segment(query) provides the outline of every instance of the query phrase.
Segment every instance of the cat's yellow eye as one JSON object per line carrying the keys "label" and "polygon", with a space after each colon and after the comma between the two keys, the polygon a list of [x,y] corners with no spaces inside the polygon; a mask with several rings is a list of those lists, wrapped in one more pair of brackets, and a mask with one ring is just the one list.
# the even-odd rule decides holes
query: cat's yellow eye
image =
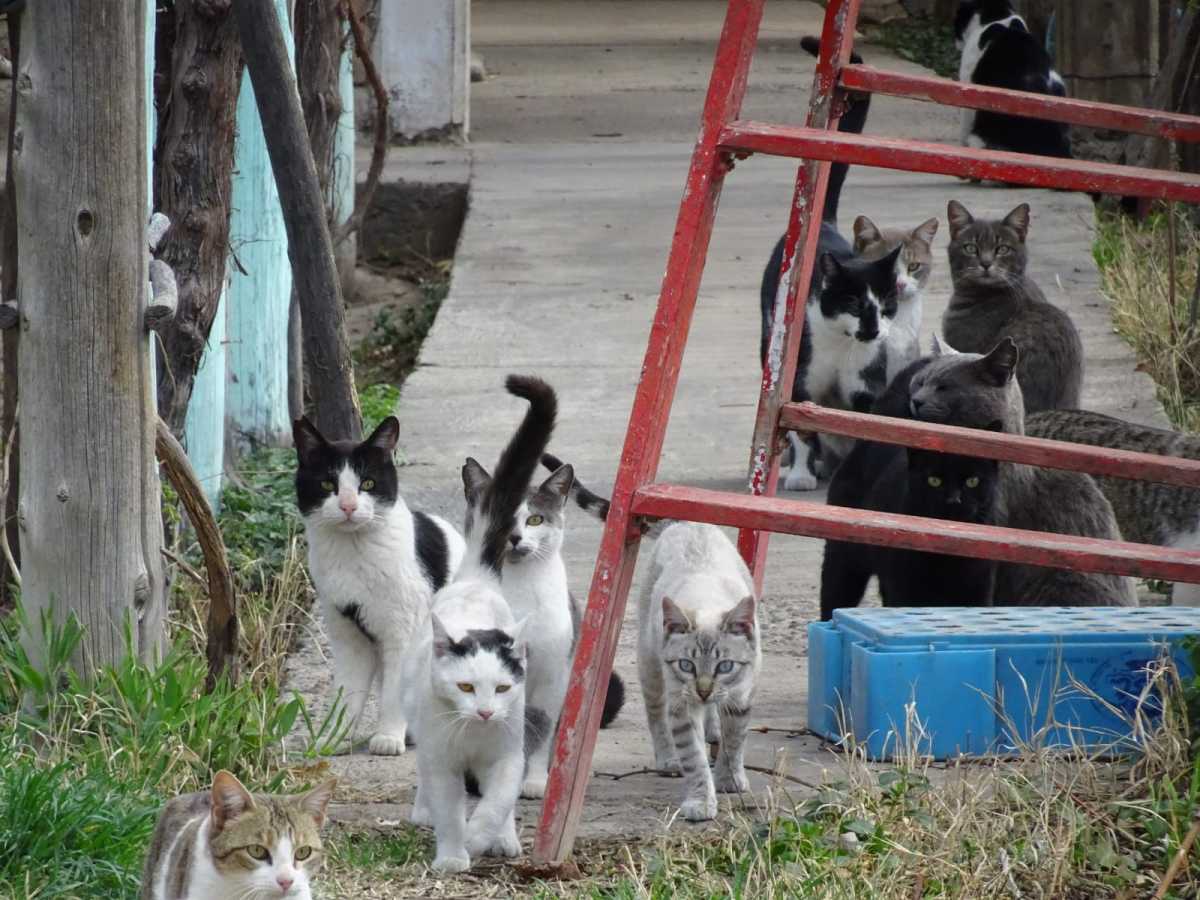
{"label": "cat's yellow eye", "polygon": [[965,483],[968,488],[974,488],[978,487],[980,483],[980,479],[976,476],[972,476],[966,479]]}
{"label": "cat's yellow eye", "polygon": [[321,482],[321,488],[327,492],[331,493],[335,491],[336,485],[331,481],[326,481]]}
{"label": "cat's yellow eye", "polygon": [[368,491],[372,490],[375,486],[375,480],[369,478],[363,480],[360,484],[360,489],[364,491]]}
{"label": "cat's yellow eye", "polygon": [[929,486],[934,488],[938,488],[942,486],[942,480],[939,476],[931,475],[927,477],[927,482]]}
{"label": "cat's yellow eye", "polygon": [[259,845],[251,845],[246,848],[246,851],[253,859],[262,861],[268,859],[270,855],[266,847]]}
{"label": "cat's yellow eye", "polygon": [[537,514],[535,514],[528,517],[525,524],[532,527],[540,525],[544,522],[544,516]]}
{"label": "cat's yellow eye", "polygon": [[500,694],[508,692],[512,686],[508,684],[501,684],[496,687],[496,693]]}
{"label": "cat's yellow eye", "polygon": [[312,854],[313,848],[306,846],[302,846],[295,851],[294,857],[296,861],[302,861],[308,859]]}
{"label": "cat's yellow eye", "polygon": [[457,686],[462,692],[467,693],[474,693],[475,689],[473,683],[458,683]]}
{"label": "cat's yellow eye", "polygon": [[974,255],[978,253],[978,246],[974,243],[966,243],[963,248],[964,252],[970,255]]}
{"label": "cat's yellow eye", "polygon": [[1011,247],[1002,244],[997,246],[996,251],[996,255],[999,256],[1006,255],[1011,252]]}
{"label": "cat's yellow eye", "polygon": [[908,264],[907,270],[910,274],[914,274],[920,269],[921,265],[919,262],[913,262]]}

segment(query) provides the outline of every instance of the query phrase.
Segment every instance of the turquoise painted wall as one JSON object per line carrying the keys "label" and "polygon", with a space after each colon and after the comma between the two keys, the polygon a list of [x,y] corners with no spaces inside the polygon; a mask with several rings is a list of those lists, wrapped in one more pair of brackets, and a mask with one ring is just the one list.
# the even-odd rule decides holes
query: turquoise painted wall
{"label": "turquoise painted wall", "polygon": [[349,218],[353,211],[355,200],[355,119],[353,74],[353,53],[349,50],[342,55],[339,84],[342,113],[338,121],[334,144],[334,169],[330,187],[335,222],[340,226]]}

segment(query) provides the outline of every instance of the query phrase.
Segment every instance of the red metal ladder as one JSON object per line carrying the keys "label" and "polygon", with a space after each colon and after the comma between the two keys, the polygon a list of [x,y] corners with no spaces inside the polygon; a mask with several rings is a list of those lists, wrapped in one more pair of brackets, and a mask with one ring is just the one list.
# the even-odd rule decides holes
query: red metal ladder
{"label": "red metal ladder", "polygon": [[[1200,176],[837,132],[845,91],[877,93],[1190,141],[1200,141],[1200,118],[970,85],[938,78],[903,75],[849,62],[861,0],[829,0],[806,127],[741,121],[739,115],[765,0],[730,0],[631,415],[559,728],[534,853],[537,864],[558,865],[570,855],[583,804],[600,717],[639,547],[638,517],[673,518],[740,528],[739,546],[760,589],[770,531],[1173,581],[1200,582],[1200,554],[1144,545],[887,514],[774,498],[784,431],[823,432],[1008,461],[1200,487],[1200,462],[874,416],[789,402],[803,317],[797,315],[799,287],[809,284],[821,218],[807,212],[822,209],[831,161],[1040,186],[1200,203]],[[765,367],[750,462],[749,495],[654,483],[721,189],[734,161],[754,152],[800,158],[780,280],[788,285],[781,335],[771,336],[782,348]]]}

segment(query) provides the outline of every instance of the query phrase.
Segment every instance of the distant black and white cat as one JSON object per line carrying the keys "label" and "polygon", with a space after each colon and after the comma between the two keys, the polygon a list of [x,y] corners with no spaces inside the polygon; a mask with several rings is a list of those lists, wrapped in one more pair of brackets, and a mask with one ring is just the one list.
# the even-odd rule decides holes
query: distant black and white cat
{"label": "distant black and white cat", "polygon": [[[1007,0],[966,0],[960,4],[955,21],[956,46],[961,50],[959,81],[981,85],[1062,97],[1066,94],[1063,80],[1053,67],[1053,62],[1043,47],[1030,33],[1024,20]],[[961,142],[967,146],[1035,154],[1052,157],[1071,158],[1068,126],[1062,123],[964,108],[962,112]]]}
{"label": "distant black and white cat", "polygon": [[389,755],[404,753],[408,722],[404,714],[403,670],[406,658],[415,648],[433,593],[449,581],[463,557],[464,541],[455,528],[443,519],[410,509],[401,498],[393,455],[399,436],[399,421],[389,416],[363,442],[327,441],[306,417],[293,423],[293,436],[298,460],[295,485],[298,506],[304,522],[309,550],[309,567],[333,656],[335,686],[341,691],[349,724],[357,725],[369,693],[378,683],[379,724],[370,742],[371,753]]}

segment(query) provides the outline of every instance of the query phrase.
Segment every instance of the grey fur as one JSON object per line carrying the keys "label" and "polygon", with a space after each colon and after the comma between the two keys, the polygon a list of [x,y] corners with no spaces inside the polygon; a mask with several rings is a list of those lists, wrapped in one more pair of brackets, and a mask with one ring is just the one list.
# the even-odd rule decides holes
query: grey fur
{"label": "grey fur", "polygon": [[[1020,386],[1012,373],[1019,370],[1019,354],[1007,339],[986,356],[970,353],[937,355],[924,369],[912,375],[910,409],[917,419],[969,427],[984,427],[1000,420],[1007,432],[1022,434],[1025,428]],[[1007,527],[1107,539],[1121,539],[1113,508],[1090,475],[1001,462],[1000,467],[1000,489],[997,504],[997,522]],[[1135,583],[1129,577],[1003,563],[998,566],[994,605],[1137,606]]]}
{"label": "grey fur", "polygon": [[951,240],[948,252],[954,291],[942,321],[943,335],[954,348],[965,352],[986,353],[1005,337],[1013,338],[1022,356],[1016,375],[1023,392],[1026,412],[1079,406],[1083,374],[1083,347],[1076,327],[1065,312],[1047,301],[1039,287],[1026,275],[1029,206],[1022,203],[1001,220],[975,220],[963,205],[951,200],[948,207]]}

